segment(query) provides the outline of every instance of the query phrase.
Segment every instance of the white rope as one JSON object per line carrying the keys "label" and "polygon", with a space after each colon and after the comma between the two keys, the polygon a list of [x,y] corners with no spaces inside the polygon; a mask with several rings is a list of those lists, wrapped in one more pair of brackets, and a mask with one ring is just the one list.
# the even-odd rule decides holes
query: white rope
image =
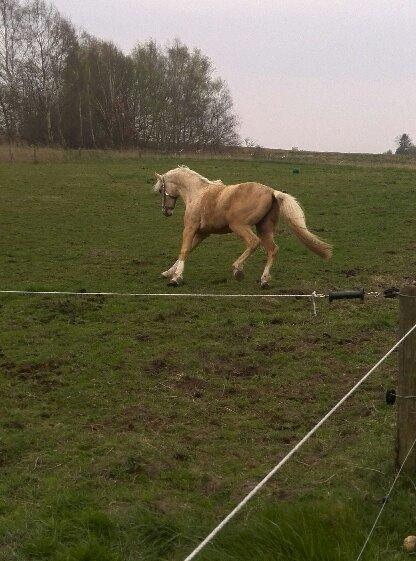
{"label": "white rope", "polygon": [[186,557],[184,561],[191,561],[220,531],[243,507],[273,476],[304,444],[325,422],[363,383],[401,344],[416,328],[416,322],[410,330],[379,360],[354,386],[298,443],[290,451],[243,499],[193,551]]}
{"label": "white rope", "polygon": [[170,297],[211,298],[315,298],[325,298],[326,294],[316,294],[316,291],[312,294],[274,294],[270,293],[246,294],[203,293],[179,293],[175,292],[167,293],[133,293],[111,292],[83,292],[61,291],[41,291],[19,290],[0,290],[0,294],[33,295],[56,295],[79,296],[106,296],[129,297],[149,297],[153,298],[160,297]]}
{"label": "white rope", "polygon": [[356,561],[360,561],[365,550],[368,544],[380,518],[383,511],[387,503],[404,466],[414,447],[416,443],[416,438],[412,444],[406,456],[397,473],[389,490],[387,494],[383,499],[383,503],[375,520],[365,541],[356,560]]}

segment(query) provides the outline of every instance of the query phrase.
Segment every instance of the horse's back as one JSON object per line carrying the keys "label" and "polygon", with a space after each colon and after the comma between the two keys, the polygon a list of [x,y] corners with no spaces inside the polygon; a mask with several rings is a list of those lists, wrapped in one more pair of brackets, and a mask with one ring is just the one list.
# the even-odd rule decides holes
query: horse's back
{"label": "horse's back", "polygon": [[238,223],[252,225],[257,224],[267,213],[270,209],[273,202],[273,191],[270,187],[254,182],[248,182],[232,185],[224,185],[212,186],[204,192],[201,202],[201,228],[203,231],[218,232],[225,232],[229,231],[228,225]]}
{"label": "horse's back", "polygon": [[227,216],[229,223],[238,222],[251,225],[257,224],[267,213],[270,209],[273,202],[273,191],[271,188],[259,183],[251,182],[248,182],[226,187],[222,194],[227,212]]}

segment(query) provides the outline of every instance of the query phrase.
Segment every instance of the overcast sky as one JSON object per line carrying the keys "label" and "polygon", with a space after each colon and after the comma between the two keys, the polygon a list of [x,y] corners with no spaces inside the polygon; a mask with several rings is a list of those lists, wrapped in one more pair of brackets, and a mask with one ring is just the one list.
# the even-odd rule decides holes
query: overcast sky
{"label": "overcast sky", "polygon": [[211,58],[217,73],[228,83],[241,123],[240,134],[268,147],[353,152],[381,152],[394,147],[394,139],[399,133],[408,132],[416,141],[416,0],[113,0],[53,0],[62,14],[69,16],[74,24],[101,38],[111,40],[128,53],[135,44],[152,38],[165,45],[177,37],[191,47],[198,47]]}

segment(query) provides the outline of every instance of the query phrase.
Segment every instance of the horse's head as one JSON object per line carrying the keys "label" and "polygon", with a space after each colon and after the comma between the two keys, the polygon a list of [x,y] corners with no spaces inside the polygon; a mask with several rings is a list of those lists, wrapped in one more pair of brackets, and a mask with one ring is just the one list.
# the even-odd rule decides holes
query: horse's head
{"label": "horse's head", "polygon": [[176,201],[179,195],[178,187],[173,182],[169,180],[168,174],[162,175],[155,173],[155,177],[157,181],[154,187],[154,192],[160,194],[162,199],[162,211],[165,216],[171,216],[175,207]]}

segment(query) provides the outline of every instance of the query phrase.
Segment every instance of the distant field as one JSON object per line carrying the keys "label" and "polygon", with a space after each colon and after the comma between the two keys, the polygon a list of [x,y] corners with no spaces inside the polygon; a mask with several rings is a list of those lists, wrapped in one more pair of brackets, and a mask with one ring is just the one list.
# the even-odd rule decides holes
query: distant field
{"label": "distant field", "polygon": [[0,163],[78,163],[83,162],[134,159],[146,159],[158,157],[168,158],[170,157],[191,160],[196,158],[200,161],[206,159],[239,159],[271,162],[276,163],[309,164],[354,165],[374,167],[396,167],[412,169],[416,169],[416,158],[414,154],[403,155],[389,154],[318,152],[299,150],[272,149],[261,147],[230,147],[214,148],[202,150],[182,149],[173,150],[129,148],[119,150],[105,149],[76,149],[56,147],[16,145],[0,144]]}
{"label": "distant field", "polygon": [[[212,528],[397,339],[397,302],[379,298],[364,302],[318,303],[318,317],[312,318],[309,301],[142,300],[122,298],[21,297],[0,295],[0,470],[0,560],[129,561],[181,560]],[[416,255],[415,171],[411,169],[318,163],[294,164],[260,159],[124,158],[92,158],[87,161],[42,164],[4,164],[0,166],[0,289],[161,292],[168,290],[160,274],[176,257],[181,233],[182,203],[170,220],[162,216],[159,199],[151,191],[154,174],[184,163],[211,178],[231,182],[256,180],[294,194],[304,206],[311,230],[334,244],[334,258],[328,264],[310,253],[281,224],[280,252],[271,287],[273,293],[362,287],[375,291],[415,279]],[[384,391],[395,384],[396,364],[394,356],[303,449],[199,558],[203,561],[334,561],[354,560],[393,476],[395,409],[384,404]],[[233,236],[211,237],[190,257],[181,291],[255,292],[265,256],[259,251],[248,263],[242,284],[231,278],[230,266],[242,246]],[[414,483],[403,479],[392,497],[364,559],[374,561],[408,559],[400,550],[404,536],[416,532]]]}

